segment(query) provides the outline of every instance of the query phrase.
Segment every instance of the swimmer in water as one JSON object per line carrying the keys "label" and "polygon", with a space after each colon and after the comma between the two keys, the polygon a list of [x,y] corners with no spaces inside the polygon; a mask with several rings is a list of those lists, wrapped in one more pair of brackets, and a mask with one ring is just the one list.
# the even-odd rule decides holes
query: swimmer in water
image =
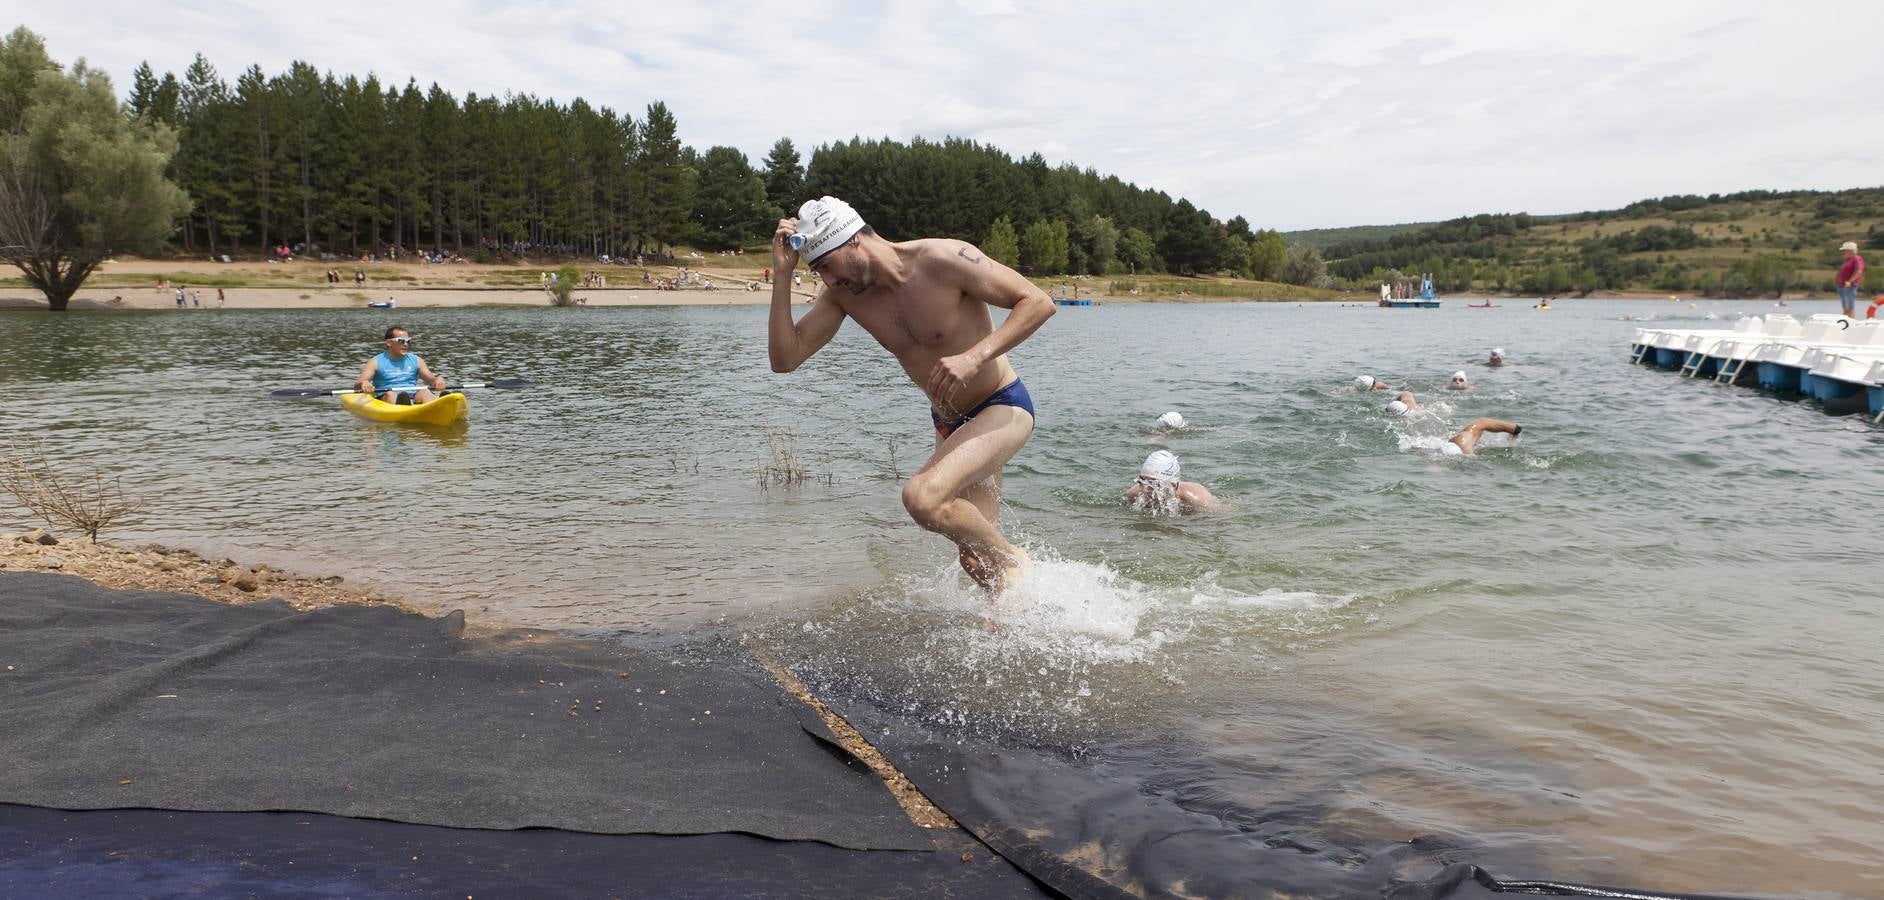
{"label": "swimmer in water", "polygon": [[1392,390],[1391,386],[1377,379],[1370,375],[1360,375],[1355,377],[1354,382],[1358,389],[1365,391],[1382,390]]}
{"label": "swimmer in water", "polygon": [[1489,418],[1478,418],[1450,437],[1440,448],[1442,455],[1449,456],[1472,455],[1481,437],[1488,432],[1509,434],[1515,437],[1521,433],[1521,426],[1511,422]]}
{"label": "swimmer in water", "polygon": [[1154,422],[1153,429],[1160,432],[1165,432],[1181,430],[1187,427],[1186,419],[1177,411],[1166,411]]}
{"label": "swimmer in water", "polygon": [[1463,370],[1455,371],[1450,377],[1447,389],[1452,390],[1470,390],[1466,374]]}
{"label": "swimmer in water", "polygon": [[1505,365],[1505,354],[1503,348],[1495,348],[1490,351],[1490,355],[1486,363],[1487,367],[1499,367]]}
{"label": "swimmer in water", "polygon": [[1158,450],[1149,455],[1141,466],[1137,478],[1121,497],[1122,501],[1142,511],[1171,511],[1181,513],[1212,511],[1220,509],[1220,503],[1209,490],[1200,484],[1179,480],[1180,464],[1176,455],[1167,450]]}
{"label": "swimmer in water", "polygon": [[1422,410],[1411,391],[1402,391],[1395,400],[1385,405],[1384,411],[1391,415],[1398,416],[1406,416]]}

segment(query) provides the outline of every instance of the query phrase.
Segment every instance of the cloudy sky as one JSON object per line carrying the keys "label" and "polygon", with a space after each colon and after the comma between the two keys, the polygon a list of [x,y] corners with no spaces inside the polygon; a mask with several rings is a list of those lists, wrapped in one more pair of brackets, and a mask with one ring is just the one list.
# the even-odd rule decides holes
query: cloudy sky
{"label": "cloudy sky", "polygon": [[122,91],[139,61],[179,74],[200,51],[230,80],[251,63],[274,75],[299,58],[325,71],[440,84],[452,93],[528,93],[565,100],[578,96],[639,116],[651,100],[666,101],[692,146],[735,145],[757,163],[777,138],[789,135],[802,149],[852,137],[966,136],[1020,155],[1033,152],[1186,197],[1224,219],[1240,214],[1259,227],[1302,228],[1431,220],[1486,211],[1549,213],[1613,207],[1648,196],[1764,188],[1835,188],[1884,185],[1884,3],[1651,0],[1541,4],[1506,2],[1072,3],[1011,0],[927,0],[838,3],[413,0],[317,3],[89,0],[70,4],[0,0],[0,22],[28,25],[63,63],[82,56],[111,74]]}

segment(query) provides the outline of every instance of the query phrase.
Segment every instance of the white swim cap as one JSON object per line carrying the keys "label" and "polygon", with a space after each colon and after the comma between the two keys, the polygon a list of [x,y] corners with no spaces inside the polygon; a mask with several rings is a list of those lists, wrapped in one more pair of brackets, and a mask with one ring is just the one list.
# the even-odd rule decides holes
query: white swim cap
{"label": "white swim cap", "polygon": [[1462,370],[1454,372],[1451,376],[1451,379],[1463,381],[1467,380],[1466,373]]}
{"label": "white swim cap", "polygon": [[1355,384],[1363,390],[1371,390],[1377,380],[1372,375],[1359,375],[1354,380]]}
{"label": "white swim cap", "polygon": [[1493,348],[1491,351],[1491,356],[1498,357],[1503,357],[1505,354],[1503,348]]}
{"label": "white swim cap", "polygon": [[814,262],[843,244],[864,227],[861,217],[850,205],[834,197],[826,196],[819,199],[805,202],[797,214],[796,235],[806,238],[799,250],[800,255],[807,263]]}
{"label": "white swim cap", "polygon": [[1177,456],[1166,450],[1159,450],[1150,454],[1141,466],[1139,472],[1139,477],[1162,481],[1174,481],[1179,478],[1180,464]]}
{"label": "white swim cap", "polygon": [[1186,423],[1181,414],[1176,411],[1167,411],[1157,419],[1156,424],[1161,427],[1169,429],[1181,429],[1186,427]]}
{"label": "white swim cap", "polygon": [[1454,442],[1447,440],[1440,445],[1440,452],[1442,456],[1460,456],[1464,455],[1463,449]]}
{"label": "white swim cap", "polygon": [[1403,416],[1409,414],[1409,407],[1403,401],[1395,400],[1390,402],[1384,407],[1384,411],[1392,415],[1399,416]]}

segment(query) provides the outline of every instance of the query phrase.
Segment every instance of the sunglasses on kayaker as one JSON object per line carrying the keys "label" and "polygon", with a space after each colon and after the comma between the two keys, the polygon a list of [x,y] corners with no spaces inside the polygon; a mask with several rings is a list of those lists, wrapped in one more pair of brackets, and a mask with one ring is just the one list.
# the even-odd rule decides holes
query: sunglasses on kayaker
{"label": "sunglasses on kayaker", "polygon": [[414,339],[410,337],[398,337],[396,338],[389,338],[388,341],[402,345],[410,345]]}

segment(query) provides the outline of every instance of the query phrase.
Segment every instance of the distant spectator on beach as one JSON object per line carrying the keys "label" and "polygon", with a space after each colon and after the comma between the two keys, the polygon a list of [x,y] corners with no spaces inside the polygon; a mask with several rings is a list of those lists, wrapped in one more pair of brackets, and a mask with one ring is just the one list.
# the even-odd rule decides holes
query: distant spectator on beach
{"label": "distant spectator on beach", "polygon": [[1835,282],[1843,314],[1847,317],[1855,317],[1855,307],[1858,291],[1863,281],[1865,269],[1865,261],[1858,251],[1857,243],[1847,240],[1840,247],[1844,259],[1835,277]]}
{"label": "distant spectator on beach", "polygon": [[186,304],[186,292],[184,288],[180,286],[176,289],[175,298],[176,308],[185,308]]}
{"label": "distant spectator on beach", "polygon": [[356,285],[363,285],[366,280],[366,274],[363,269],[356,269],[355,276]]}
{"label": "distant spectator on beach", "polygon": [[1509,434],[1515,437],[1521,433],[1521,426],[1507,421],[1489,418],[1478,418],[1468,424],[1465,428],[1451,436],[1441,446],[1442,455],[1450,456],[1473,455],[1481,437],[1488,432]]}
{"label": "distant spectator on beach", "polygon": [[1486,363],[1487,367],[1500,367],[1506,364],[1505,351],[1501,348],[1495,348],[1490,351],[1489,357]]}
{"label": "distant spectator on beach", "polygon": [[1364,391],[1385,390],[1392,390],[1391,386],[1370,375],[1360,375],[1355,377],[1354,382],[1357,388]]}
{"label": "distant spectator on beach", "polygon": [[226,296],[223,288],[219,287],[217,290],[217,308],[223,308],[226,300]]}
{"label": "distant spectator on beach", "polygon": [[1468,390],[1469,386],[1466,374],[1463,370],[1453,372],[1446,389],[1453,390]]}
{"label": "distant spectator on beach", "polygon": [[201,289],[193,289],[191,295],[192,306],[195,308],[201,308]]}
{"label": "distant spectator on beach", "polygon": [[1180,480],[1181,465],[1177,456],[1166,450],[1159,450],[1150,454],[1141,466],[1137,478],[1121,497],[1121,501],[1142,512],[1184,513],[1217,510],[1220,506],[1219,502],[1207,488],[1200,484]]}

